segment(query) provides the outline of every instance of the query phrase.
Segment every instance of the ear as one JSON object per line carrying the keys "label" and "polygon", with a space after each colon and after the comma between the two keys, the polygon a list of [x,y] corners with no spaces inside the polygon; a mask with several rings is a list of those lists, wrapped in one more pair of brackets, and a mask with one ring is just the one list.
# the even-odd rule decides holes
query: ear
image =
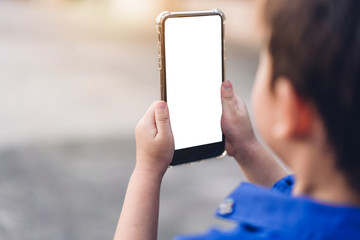
{"label": "ear", "polygon": [[274,137],[279,139],[292,138],[303,138],[308,136],[311,131],[313,120],[314,113],[312,105],[308,102],[303,99],[295,90],[289,79],[282,77],[275,81],[274,89],[274,93],[276,104],[276,108],[274,112],[276,121],[274,125],[273,131]]}

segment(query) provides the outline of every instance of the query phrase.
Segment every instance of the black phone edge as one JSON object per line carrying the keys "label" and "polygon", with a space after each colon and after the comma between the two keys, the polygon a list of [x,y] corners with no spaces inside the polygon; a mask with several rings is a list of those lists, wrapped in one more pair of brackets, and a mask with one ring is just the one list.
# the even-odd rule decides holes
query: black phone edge
{"label": "black phone edge", "polygon": [[176,150],[175,149],[174,154],[171,164],[170,162],[170,166],[174,166],[178,165],[191,163],[193,162],[221,156],[224,153],[225,149],[225,144],[224,137],[223,135],[223,140],[220,142],[212,143],[193,147],[182,149]]}

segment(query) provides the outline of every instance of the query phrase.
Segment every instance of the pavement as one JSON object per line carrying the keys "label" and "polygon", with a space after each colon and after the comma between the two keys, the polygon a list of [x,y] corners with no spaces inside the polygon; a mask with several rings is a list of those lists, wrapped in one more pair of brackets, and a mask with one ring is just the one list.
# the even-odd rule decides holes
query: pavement
{"label": "pavement", "polygon": [[[135,152],[134,127],[152,101],[159,98],[159,76],[156,66],[156,35],[144,34],[139,30],[129,33],[102,27],[105,23],[89,26],[76,19],[76,10],[61,8],[44,7],[24,1],[0,1],[0,220],[0,239],[37,239],[71,240],[76,239],[112,239],[129,179],[135,162]],[[212,159],[191,165],[170,168],[163,179],[159,228],[159,239],[171,239],[175,234],[203,232],[214,224],[228,229],[232,225],[215,219],[212,214],[224,197],[245,178],[235,162],[228,157],[218,160]],[[250,92],[258,60],[256,50],[233,43],[227,43],[226,78],[233,81],[236,90],[249,104]]]}

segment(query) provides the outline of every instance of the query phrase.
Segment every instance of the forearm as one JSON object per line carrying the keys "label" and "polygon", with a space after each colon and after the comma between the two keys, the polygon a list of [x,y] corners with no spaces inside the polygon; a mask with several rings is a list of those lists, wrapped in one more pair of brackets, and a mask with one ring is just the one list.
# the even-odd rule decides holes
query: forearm
{"label": "forearm", "polygon": [[275,182],[287,175],[285,171],[276,161],[267,149],[255,138],[254,141],[249,142],[247,146],[243,148],[244,150],[237,153],[234,157],[240,166],[248,180],[253,183],[260,185],[271,187]]}
{"label": "forearm", "polygon": [[124,203],[114,238],[114,240],[132,239],[133,240],[153,240],[157,239],[159,204],[160,187],[162,178],[161,174],[156,174],[142,171],[142,170],[135,169],[130,179]]}

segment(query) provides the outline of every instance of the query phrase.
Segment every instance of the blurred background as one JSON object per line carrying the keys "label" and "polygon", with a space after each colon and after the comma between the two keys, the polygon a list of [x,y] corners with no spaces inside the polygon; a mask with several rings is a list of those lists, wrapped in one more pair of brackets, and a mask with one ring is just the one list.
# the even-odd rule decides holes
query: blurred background
{"label": "blurred background", "polygon": [[[236,91],[249,103],[250,92],[258,61],[258,46],[255,36],[255,8],[253,0],[47,0],[0,0],[0,239],[112,239],[120,212],[128,181],[135,163],[134,127],[151,103],[160,97],[159,75],[157,65],[155,18],[161,11],[205,10],[215,8],[221,9],[226,14],[226,79],[232,80]],[[176,234],[202,232],[215,225],[228,229],[232,225],[213,218],[213,213],[223,198],[245,178],[232,159],[226,157],[220,160],[213,159],[187,166],[181,166],[169,169],[163,181],[159,229],[159,239],[170,239]]]}

